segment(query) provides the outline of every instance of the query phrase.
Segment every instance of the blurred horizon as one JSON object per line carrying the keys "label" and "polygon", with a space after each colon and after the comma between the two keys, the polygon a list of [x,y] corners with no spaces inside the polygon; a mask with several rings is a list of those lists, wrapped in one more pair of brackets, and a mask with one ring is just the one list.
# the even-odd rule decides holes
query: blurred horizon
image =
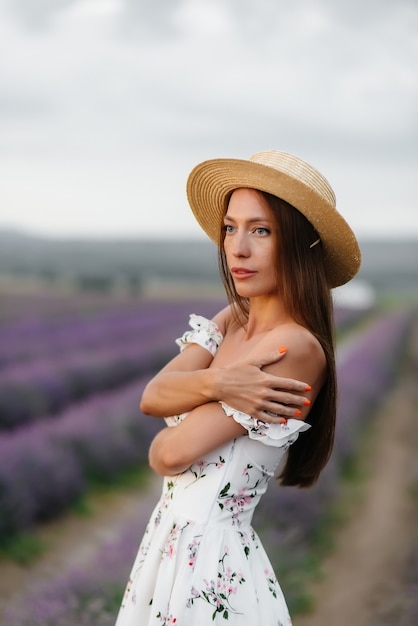
{"label": "blurred horizon", "polygon": [[[205,236],[201,238],[149,238],[133,236],[129,238],[49,238],[16,231],[5,231],[0,228],[0,285],[17,289],[25,284],[25,289],[31,284],[43,288],[64,288],[108,294],[118,291],[137,296],[165,294],[171,296],[190,293],[224,293],[219,271],[216,245]],[[401,295],[409,300],[418,299],[418,237],[359,239],[362,261],[359,273],[348,285],[336,289],[347,306],[352,298],[353,305],[364,297],[368,300],[388,293]],[[371,290],[375,292],[375,296],[370,295]]]}

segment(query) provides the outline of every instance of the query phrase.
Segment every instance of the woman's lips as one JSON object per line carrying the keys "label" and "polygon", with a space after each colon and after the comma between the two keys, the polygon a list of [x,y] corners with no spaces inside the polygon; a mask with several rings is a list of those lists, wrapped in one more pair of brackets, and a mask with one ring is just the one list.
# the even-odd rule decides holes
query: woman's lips
{"label": "woman's lips", "polygon": [[248,278],[256,274],[256,272],[242,267],[232,267],[230,270],[233,277],[239,279],[243,279]]}

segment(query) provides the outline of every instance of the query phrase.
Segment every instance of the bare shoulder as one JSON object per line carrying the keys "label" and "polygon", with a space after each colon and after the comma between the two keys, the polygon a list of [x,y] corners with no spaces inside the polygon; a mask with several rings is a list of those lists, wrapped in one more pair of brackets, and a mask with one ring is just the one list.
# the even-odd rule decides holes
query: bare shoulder
{"label": "bare shoulder", "polygon": [[307,328],[295,323],[289,323],[280,326],[271,331],[278,345],[286,346],[288,350],[292,351],[294,358],[313,358],[326,361],[323,349],[318,339]]}
{"label": "bare shoulder", "polygon": [[227,305],[214,316],[212,320],[216,323],[224,337],[229,330],[236,325],[236,321],[234,317],[233,312],[231,305]]}
{"label": "bare shoulder", "polygon": [[269,341],[274,343],[277,347],[285,346],[287,349],[285,357],[280,361],[273,364],[268,368],[270,372],[280,376],[286,376],[304,381],[317,389],[321,386],[324,380],[327,365],[324,351],[318,339],[307,329],[295,323],[290,323],[279,326],[271,331]]}

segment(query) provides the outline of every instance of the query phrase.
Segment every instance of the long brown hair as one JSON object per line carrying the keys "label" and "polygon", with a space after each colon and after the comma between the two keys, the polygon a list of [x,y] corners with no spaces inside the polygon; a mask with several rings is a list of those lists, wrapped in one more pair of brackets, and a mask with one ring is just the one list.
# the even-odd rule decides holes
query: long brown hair
{"label": "long brown hair", "polygon": [[[326,379],[310,411],[308,420],[312,427],[302,435],[290,447],[285,465],[279,477],[283,485],[307,487],[315,483],[330,457],[334,440],[335,428],[337,387],[335,363],[333,305],[331,293],[327,278],[323,251],[321,243],[310,247],[318,238],[316,231],[302,213],[283,200],[265,192],[260,192],[268,202],[275,220],[278,238],[277,261],[276,270],[279,292],[287,311],[297,323],[306,328],[315,336],[322,346],[326,359]],[[243,324],[248,319],[249,303],[237,293],[227,265],[224,249],[225,230],[221,229],[219,245],[219,264],[221,275],[229,301],[233,306],[238,320]]]}

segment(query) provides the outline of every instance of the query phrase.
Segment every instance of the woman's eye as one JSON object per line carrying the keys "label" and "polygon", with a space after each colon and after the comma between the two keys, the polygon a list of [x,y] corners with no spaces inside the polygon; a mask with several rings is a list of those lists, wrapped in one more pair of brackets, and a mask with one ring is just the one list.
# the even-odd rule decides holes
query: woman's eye
{"label": "woman's eye", "polygon": [[270,234],[270,230],[268,228],[262,227],[257,227],[254,232],[258,235],[264,236]]}
{"label": "woman's eye", "polygon": [[226,224],[225,223],[224,228],[225,232],[228,234],[232,233],[234,231],[234,227],[232,225]]}

